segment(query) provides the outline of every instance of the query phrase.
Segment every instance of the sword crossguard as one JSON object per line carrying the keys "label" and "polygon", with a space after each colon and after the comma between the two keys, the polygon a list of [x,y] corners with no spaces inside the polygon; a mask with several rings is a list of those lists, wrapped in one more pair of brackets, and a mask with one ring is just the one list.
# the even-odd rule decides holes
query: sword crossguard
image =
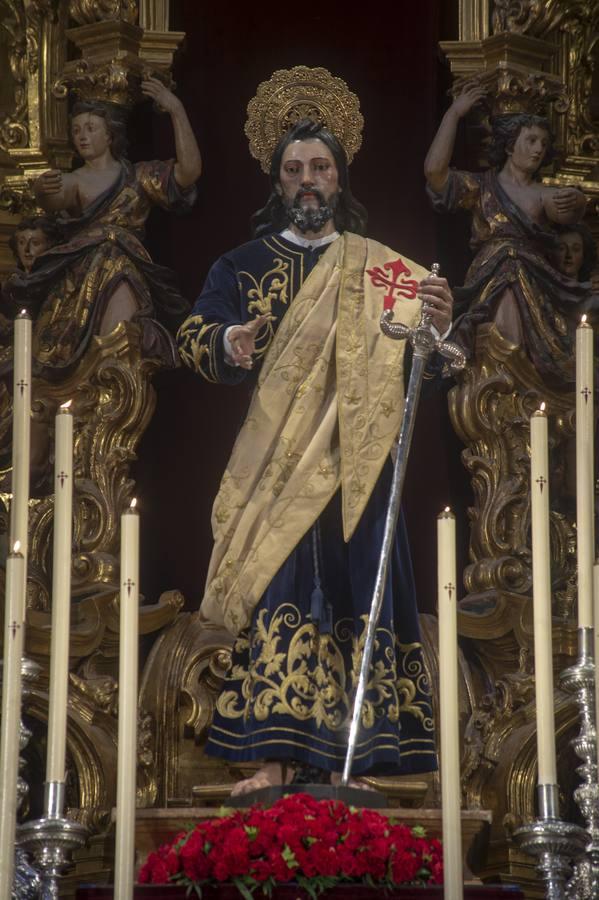
{"label": "sword crossguard", "polygon": [[448,360],[449,372],[454,373],[463,369],[466,364],[466,356],[456,343],[435,338],[431,329],[430,317],[426,313],[422,315],[420,323],[413,329],[400,322],[393,322],[393,310],[384,310],[380,319],[380,327],[383,334],[394,340],[409,340],[416,354],[428,356],[434,349]]}

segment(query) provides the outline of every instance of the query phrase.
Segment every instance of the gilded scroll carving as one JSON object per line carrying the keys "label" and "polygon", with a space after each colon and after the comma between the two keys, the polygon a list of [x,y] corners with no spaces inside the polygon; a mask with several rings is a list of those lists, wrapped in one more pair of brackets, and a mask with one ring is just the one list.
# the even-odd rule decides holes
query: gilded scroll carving
{"label": "gilded scroll carving", "polygon": [[201,747],[212,719],[215,703],[230,662],[230,644],[232,639],[224,630],[206,626],[197,614],[181,613],[171,627],[156,641],[146,664],[140,691],[140,703],[154,719],[156,735],[154,773],[159,788],[157,799],[159,805],[171,804],[177,800],[189,804],[194,786],[199,783],[209,785],[226,784],[232,780],[227,768],[219,761],[202,756]]}
{"label": "gilded scroll carving", "polygon": [[[128,476],[130,462],[135,458],[135,449],[152,416],[156,400],[149,379],[160,362],[142,357],[138,326],[123,323],[107,338],[94,338],[92,346],[70,377],[60,382],[36,381],[34,387],[33,420],[52,431],[55,412],[61,403],[72,399],[76,425],[74,443],[75,465],[73,592],[75,596],[91,595],[103,589],[114,589],[117,583],[118,517],[131,498],[133,485]],[[51,494],[38,499],[31,511],[30,565],[33,578],[40,585],[35,607],[45,609],[49,607],[48,588],[50,584],[53,498]]]}
{"label": "gilded scroll carving", "polygon": [[116,19],[130,23],[135,25],[138,15],[137,0],[69,0],[69,15],[76,22],[81,25],[99,22],[109,19]]}
{"label": "gilded scroll carving", "polygon": [[27,146],[29,141],[27,91],[28,69],[28,55],[27,34],[27,25],[24,4],[2,0],[0,7],[0,28],[5,34],[9,47],[9,60],[10,70],[14,85],[14,109],[0,121],[0,147],[5,150]]}
{"label": "gilded scroll carving", "polygon": [[[454,428],[466,446],[462,459],[471,475],[475,501],[469,515],[471,526],[470,563],[464,574],[465,587],[471,599],[504,591],[524,595],[529,594],[531,585],[528,423],[530,415],[544,399],[552,416],[553,454],[560,465],[557,471],[563,475],[563,457],[567,440],[573,433],[573,395],[549,391],[523,352],[501,337],[493,324],[479,328],[475,361],[450,394],[450,414]],[[572,525],[562,511],[552,510],[551,525],[554,583],[557,590],[566,590],[575,563],[572,554],[573,534]]]}
{"label": "gilded scroll carving", "polygon": [[557,43],[562,47],[560,76],[567,85],[571,96],[571,104],[567,121],[567,155],[578,156],[595,155],[599,147],[599,123],[592,111],[593,77],[599,62],[597,51],[599,36],[599,7],[591,0],[495,0],[492,13],[492,34],[507,32],[527,35]]}

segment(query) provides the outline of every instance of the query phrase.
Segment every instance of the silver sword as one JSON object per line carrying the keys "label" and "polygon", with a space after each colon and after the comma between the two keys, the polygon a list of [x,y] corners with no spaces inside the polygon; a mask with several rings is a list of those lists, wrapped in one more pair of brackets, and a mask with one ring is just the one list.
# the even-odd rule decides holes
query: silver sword
{"label": "silver sword", "polygon": [[[416,328],[411,329],[402,323],[394,323],[392,309],[385,309],[381,316],[380,327],[383,334],[395,340],[409,340],[413,348],[413,357],[402,422],[396,444],[396,454],[382,543],[368,621],[364,647],[354,702],[347,751],[341,780],[341,784],[347,786],[350,776],[359,731],[362,708],[371,664],[377,627],[382,605],[389,559],[398,518],[405,475],[425,368],[433,349],[449,360],[449,372],[456,372],[464,368],[466,361],[464,354],[456,344],[434,338],[431,328],[432,316],[424,304],[420,321]],[[439,276],[440,265],[435,262],[431,267],[431,275]]]}

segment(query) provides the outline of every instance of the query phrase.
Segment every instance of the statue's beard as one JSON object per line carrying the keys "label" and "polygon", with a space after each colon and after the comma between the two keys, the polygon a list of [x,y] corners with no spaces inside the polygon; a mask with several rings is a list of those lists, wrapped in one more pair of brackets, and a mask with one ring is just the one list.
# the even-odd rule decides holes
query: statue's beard
{"label": "statue's beard", "polygon": [[[321,192],[314,188],[305,189],[300,187],[292,204],[285,206],[289,222],[297,227],[302,233],[311,232],[319,232],[328,221],[333,218],[337,202],[337,195],[333,196],[328,204]],[[318,207],[304,207],[301,203],[301,198],[308,194],[315,196],[318,202]]]}

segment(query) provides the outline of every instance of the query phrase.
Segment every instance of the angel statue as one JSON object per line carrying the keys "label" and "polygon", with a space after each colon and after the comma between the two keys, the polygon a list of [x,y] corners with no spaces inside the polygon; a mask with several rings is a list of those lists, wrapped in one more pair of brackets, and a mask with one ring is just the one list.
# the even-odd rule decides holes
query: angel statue
{"label": "angel statue", "polygon": [[586,206],[585,196],[578,188],[567,186],[558,188],[540,183],[540,172],[554,157],[554,141],[548,119],[525,113],[511,113],[492,117],[492,141],[487,153],[492,167],[481,174],[451,169],[450,164],[459,121],[484,97],[485,88],[471,83],[466,85],[445,114],[425,159],[425,173],[428,191],[436,210],[442,212],[466,210],[472,215],[471,246],[475,255],[462,288],[455,290],[456,302],[465,310],[454,326],[453,337],[471,352],[477,326],[486,321],[494,321],[502,335],[524,349],[545,381],[559,387],[571,384],[574,379],[573,331],[580,312],[589,310],[590,284],[557,267],[558,237],[554,226],[574,225],[582,219]]}
{"label": "angel statue", "polygon": [[[168,365],[176,366],[178,358],[171,335],[188,310],[171,271],[152,262],[143,244],[145,222],[154,204],[170,211],[185,212],[191,208],[196,197],[195,184],[201,172],[201,155],[182,102],[159,80],[149,76],[141,85],[143,93],[169,114],[173,125],[176,151],[176,160],[130,163],[125,156],[126,147],[125,124],[122,108],[107,102],[77,102],[71,114],[71,139],[83,165],[68,174],[52,169],[38,176],[33,185],[38,204],[48,214],[53,214],[61,238],[33,260],[29,271],[19,268],[4,285],[5,309],[29,308],[33,318],[33,372],[47,378],[56,378],[73,367],[84,354],[92,336],[109,334],[119,322],[133,320],[141,326],[143,353],[161,358]],[[0,359],[0,372],[11,367],[11,347],[5,347]]]}

